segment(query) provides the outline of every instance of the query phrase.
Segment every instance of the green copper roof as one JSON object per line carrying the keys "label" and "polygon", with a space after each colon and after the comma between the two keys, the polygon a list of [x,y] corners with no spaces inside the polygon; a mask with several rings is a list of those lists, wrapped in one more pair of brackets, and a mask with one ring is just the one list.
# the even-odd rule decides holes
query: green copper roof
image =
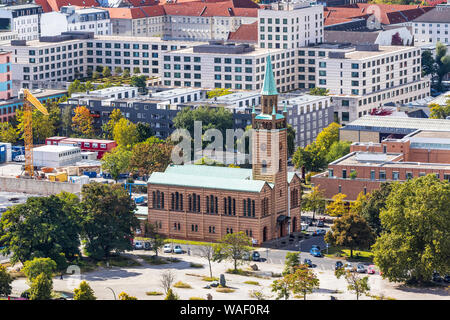
{"label": "green copper roof", "polygon": [[[252,170],[248,169],[220,167],[201,165],[172,165],[167,168],[165,172],[153,172],[147,182],[151,184],[168,185],[187,187],[228,190],[250,192],[260,192],[266,182],[261,180],[252,180]],[[273,183],[268,185],[273,187]]]}
{"label": "green copper roof", "polygon": [[[260,114],[256,116],[255,119],[268,120],[272,120],[272,114],[268,115],[270,114]],[[275,120],[284,119],[284,116],[280,114],[276,114]]]}
{"label": "green copper roof", "polygon": [[270,55],[268,55],[266,59],[266,66],[264,80],[263,89],[262,87],[261,95],[278,95],[278,93],[276,87],[276,83],[274,79],[271,60]]}
{"label": "green copper roof", "polygon": [[252,112],[252,113],[256,113],[255,106],[256,105],[253,105]]}

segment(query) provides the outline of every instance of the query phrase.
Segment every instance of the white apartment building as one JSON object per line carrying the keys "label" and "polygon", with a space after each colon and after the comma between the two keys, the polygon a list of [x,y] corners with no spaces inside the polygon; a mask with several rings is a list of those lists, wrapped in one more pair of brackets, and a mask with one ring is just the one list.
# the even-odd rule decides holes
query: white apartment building
{"label": "white apartment building", "polygon": [[341,122],[345,124],[369,113],[373,109],[390,102],[404,104],[429,96],[430,92],[430,79],[421,77],[421,50],[415,47],[393,46],[381,46],[373,45],[357,45],[356,47],[333,51],[329,51],[326,55],[317,59],[316,70],[317,87],[326,88],[333,98],[334,112]]}
{"label": "white apartment building", "polygon": [[271,7],[258,10],[258,39],[260,48],[275,49],[291,49],[303,47],[313,44],[321,43],[323,40],[323,5],[311,5],[310,1],[290,0],[271,4]]}
{"label": "white apartment building", "polygon": [[286,106],[288,113],[287,120],[296,132],[296,141],[295,143],[297,147],[304,147],[314,141],[318,134],[334,120],[333,106],[332,105],[330,96],[315,96],[307,94],[297,96],[280,96],[279,105],[282,106]]}
{"label": "white apartment building", "polygon": [[108,11],[103,9],[95,8],[88,8],[76,9],[72,6],[61,7],[61,13],[66,15],[68,24],[68,31],[77,31],[94,32],[95,35],[111,35],[111,25]]}
{"label": "white apartment building", "polygon": [[282,92],[295,81],[295,62],[288,51],[280,49],[270,50],[252,47],[246,44],[235,45],[218,42],[211,42],[207,44],[168,52],[164,54],[162,75],[163,85],[168,86],[196,87],[207,88],[223,88],[241,90],[261,90],[264,79],[265,61],[267,54],[271,55],[275,80],[278,88]]}
{"label": "white apartment building", "polygon": [[34,4],[23,4],[25,5],[1,6],[0,9],[0,19],[4,19],[9,20],[9,30],[4,31],[12,31],[17,33],[19,40],[34,40],[38,39],[39,35],[39,25],[40,15],[42,14],[42,10],[41,6]]}
{"label": "white apartment building", "polygon": [[417,18],[411,23],[411,27],[415,38],[415,45],[436,44],[438,41],[445,44],[450,45],[450,6],[438,6],[433,9]]}

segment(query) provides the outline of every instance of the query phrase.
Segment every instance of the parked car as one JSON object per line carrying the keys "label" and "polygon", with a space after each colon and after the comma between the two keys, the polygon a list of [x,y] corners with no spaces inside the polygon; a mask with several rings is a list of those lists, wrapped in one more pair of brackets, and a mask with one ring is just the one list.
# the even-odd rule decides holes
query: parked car
{"label": "parked car", "polygon": [[182,254],[183,252],[183,250],[180,245],[175,245],[174,249],[173,250],[174,253],[178,254]]}
{"label": "parked car", "polygon": [[341,268],[343,268],[344,265],[343,264],[341,261],[337,261],[335,264],[335,270],[337,270]]}
{"label": "parked car", "polygon": [[443,280],[443,278],[438,274],[440,273],[434,272],[433,275],[432,280],[435,282],[442,282]]}
{"label": "parked car", "polygon": [[375,270],[375,266],[373,265],[369,265],[367,269],[367,273],[370,274],[375,274],[376,272]]}
{"label": "parked car", "polygon": [[316,245],[313,245],[312,244],[311,249],[316,248],[316,249],[320,250],[320,246]]}
{"label": "parked car", "polygon": [[321,250],[319,250],[316,248],[311,248],[310,253],[312,256],[317,257],[321,257],[322,255],[320,251]]}
{"label": "parked car", "polygon": [[359,273],[366,273],[367,271],[364,265],[360,263],[357,266],[356,271]]}
{"label": "parked car", "polygon": [[260,253],[256,251],[254,251],[252,255],[252,259],[253,261],[257,261],[257,262],[261,261]]}
{"label": "parked car", "polygon": [[13,161],[18,162],[24,162],[25,160],[25,156],[23,155],[18,155],[14,157]]}
{"label": "parked car", "polygon": [[170,245],[172,244],[165,244],[163,248],[163,252],[166,253],[171,253],[173,250],[172,246]]}
{"label": "parked car", "polygon": [[319,230],[316,230],[319,236],[324,235],[326,234],[326,230],[322,229],[317,229]]}
{"label": "parked car", "polygon": [[142,241],[135,241],[134,244],[134,248],[135,250],[139,250],[144,249],[144,245]]}
{"label": "parked car", "polygon": [[305,264],[309,267],[313,267],[313,264],[311,260],[309,259],[304,259],[303,264]]}
{"label": "parked car", "polygon": [[209,284],[211,287],[218,287],[219,286],[219,282],[218,281],[214,281]]}
{"label": "parked car", "polygon": [[354,268],[352,264],[350,263],[346,263],[344,267],[345,270],[348,271],[353,272],[354,270]]}
{"label": "parked car", "polygon": [[317,227],[324,227],[324,221],[323,220],[319,220],[317,224]]}
{"label": "parked car", "polygon": [[144,250],[151,250],[151,243],[147,241],[145,242],[144,243]]}
{"label": "parked car", "polygon": [[450,275],[445,275],[444,277],[444,281],[448,283],[450,283]]}

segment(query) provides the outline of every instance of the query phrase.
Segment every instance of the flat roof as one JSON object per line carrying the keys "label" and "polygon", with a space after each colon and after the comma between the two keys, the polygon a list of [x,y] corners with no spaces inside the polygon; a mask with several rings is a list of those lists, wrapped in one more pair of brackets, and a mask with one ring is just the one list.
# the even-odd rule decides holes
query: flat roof
{"label": "flat roof", "polygon": [[341,130],[365,130],[369,131],[378,128],[391,128],[412,129],[431,130],[446,131],[450,131],[450,120],[440,119],[418,118],[401,117],[383,116],[363,116],[363,117],[356,119],[340,129]]}
{"label": "flat roof", "polygon": [[228,55],[249,56],[265,55],[266,56],[269,54],[273,54],[280,53],[285,51],[285,49],[268,49],[257,47],[255,47],[253,51],[241,53],[213,53],[195,52],[193,51],[193,47],[188,47],[186,48],[170,51],[170,53],[175,54],[185,54],[206,55],[210,56],[213,55],[220,55],[224,56]]}
{"label": "flat roof", "polygon": [[241,92],[237,92],[217,97],[206,100],[208,101],[212,101],[210,100],[226,103],[224,102],[228,102],[247,98],[257,96],[259,97],[261,95],[259,91],[243,91]]}
{"label": "flat roof", "polygon": [[74,146],[70,146],[52,145],[43,145],[45,146],[35,147],[33,148],[33,152],[34,151],[51,152],[58,153],[62,152],[75,150],[79,150],[81,148]]}
{"label": "flat roof", "polygon": [[429,138],[446,139],[450,139],[450,131],[433,131],[421,130],[419,131],[414,133],[410,135],[409,136],[409,137],[420,138]]}
{"label": "flat roof", "polygon": [[202,91],[202,89],[198,88],[199,89],[191,88],[174,88],[176,89],[172,89],[154,93],[151,94],[151,98],[167,98],[171,96],[179,95],[183,94],[192,93],[200,91]]}
{"label": "flat roof", "polygon": [[170,185],[177,186],[228,190],[247,192],[260,192],[267,182],[260,180],[252,180],[252,169],[247,169],[199,165],[172,165],[167,168],[165,172],[153,172],[148,180],[148,184]]}
{"label": "flat roof", "polygon": [[380,56],[385,54],[406,51],[410,51],[410,49],[415,47],[403,46],[379,46],[379,50],[375,51],[358,51],[346,52],[345,55],[345,59],[359,60],[371,58],[378,56]]}
{"label": "flat roof", "polygon": [[287,106],[292,105],[296,105],[301,104],[308,103],[325,99],[329,99],[331,97],[327,96],[318,96],[307,94],[303,94],[305,95],[302,95],[290,98],[284,98],[281,96],[279,100],[283,103],[287,102]]}

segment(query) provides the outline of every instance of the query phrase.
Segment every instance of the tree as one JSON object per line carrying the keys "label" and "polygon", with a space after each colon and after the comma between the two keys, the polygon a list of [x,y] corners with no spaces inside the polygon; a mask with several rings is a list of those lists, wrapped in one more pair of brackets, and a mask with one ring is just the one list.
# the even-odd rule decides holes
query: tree
{"label": "tree", "polygon": [[422,60],[421,58],[422,64],[422,76],[431,75],[433,75],[435,72],[435,68],[434,63],[435,63],[434,59],[433,54],[431,51],[427,50],[423,51],[422,52]]}
{"label": "tree", "polygon": [[[147,78],[145,75],[137,76],[135,75],[131,77],[131,83],[130,81],[131,86],[138,87],[140,92],[143,94],[146,94],[147,92],[147,85],[146,80],[147,82]],[[136,73],[135,71],[134,73]]]}
{"label": "tree", "polygon": [[93,70],[92,77],[94,79],[99,79],[101,77],[101,73],[99,71],[95,70],[94,72]]}
{"label": "tree", "polygon": [[345,141],[335,141],[330,147],[326,157],[326,163],[330,163],[346,155],[350,152],[350,148],[351,142]]}
{"label": "tree", "polygon": [[380,214],[381,223],[383,231],[373,246],[374,260],[385,278],[391,281],[423,284],[431,280],[433,272],[447,275],[450,271],[450,182],[440,180],[432,174],[426,176],[412,179],[404,182],[392,184],[392,190],[387,198],[385,207]]}
{"label": "tree", "polygon": [[111,177],[117,182],[121,174],[127,172],[132,154],[132,152],[127,150],[122,147],[115,147],[111,152],[105,153],[101,160],[103,170],[111,174]]}
{"label": "tree", "polygon": [[0,266],[0,296],[6,296],[10,295],[12,291],[12,287],[11,284],[13,280],[12,276],[9,274],[5,266],[1,265]]}
{"label": "tree", "polygon": [[315,216],[316,212],[322,212],[325,208],[325,199],[323,193],[323,191],[319,189],[320,188],[316,186],[316,187],[311,188],[311,190],[309,193],[305,194],[304,200],[304,204],[302,205],[302,209],[313,212],[313,220],[315,220]]}
{"label": "tree", "polygon": [[165,243],[165,237],[164,235],[157,232],[158,228],[157,224],[149,224],[148,221],[145,225],[145,234],[150,238],[151,246],[152,250],[155,252],[155,256],[158,256],[158,253],[159,249],[163,247]]}
{"label": "tree", "polygon": [[275,279],[271,285],[271,291],[276,293],[277,294],[276,299],[277,300],[284,298],[286,300],[288,300],[290,296],[291,292],[291,285],[290,278],[286,276],[283,277],[283,278],[276,280]]}
{"label": "tree", "polygon": [[292,126],[288,124],[287,129],[287,139],[288,157],[289,157],[293,155],[295,151],[295,139],[296,133]]}
{"label": "tree", "polygon": [[33,282],[39,275],[43,275],[49,279],[51,279],[53,275],[57,268],[56,262],[49,258],[34,258],[33,260],[27,261],[24,264],[22,271],[27,278],[29,282]]}
{"label": "tree", "polygon": [[243,231],[236,233],[231,233],[227,234],[221,239],[220,243],[215,246],[215,254],[214,261],[220,262],[223,260],[228,260],[233,261],[234,268],[234,272],[237,272],[237,265],[244,263],[244,257],[250,254],[252,244],[250,239]]}
{"label": "tree", "polygon": [[433,103],[427,106],[429,107],[431,112],[429,118],[436,119],[446,119],[446,117],[450,116],[450,97],[447,101],[446,105],[444,106],[434,103]]}
{"label": "tree", "polygon": [[4,247],[2,254],[12,254],[10,262],[15,263],[19,261],[23,263],[34,258],[50,258],[56,261],[60,261],[60,255],[63,254],[66,258],[71,259],[79,252],[80,241],[78,235],[80,230],[78,216],[77,218],[78,210],[76,201],[65,195],[52,196],[46,197],[31,197],[27,199],[26,203],[13,206],[6,211],[2,216],[0,222],[0,242]]}
{"label": "tree", "polygon": [[70,136],[71,134],[72,128],[72,108],[69,106],[65,106],[62,111],[61,120],[61,127],[62,131],[65,136]]}
{"label": "tree", "polygon": [[292,158],[294,164],[296,169],[303,167],[310,172],[318,172],[323,170],[327,166],[326,159],[326,149],[320,146],[315,143],[311,143],[313,144],[308,145],[304,148],[298,147]]}
{"label": "tree", "polygon": [[113,131],[115,126],[119,121],[119,120],[123,118],[123,115],[120,109],[113,109],[110,115],[109,114],[109,119],[107,123],[103,125],[106,127],[102,127],[105,137],[111,139],[113,136]]}
{"label": "tree", "polygon": [[129,78],[130,76],[130,72],[129,68],[125,68],[123,71],[122,76],[124,78]]}
{"label": "tree", "polygon": [[351,258],[353,258],[353,250],[356,248],[368,248],[374,241],[375,236],[372,230],[363,217],[353,212],[349,212],[336,219],[335,219],[330,231],[326,233],[324,240],[331,245],[341,246],[349,248]]}
{"label": "tree", "polygon": [[324,88],[319,88],[318,87],[310,89],[309,93],[310,95],[323,96],[327,96],[329,94],[329,90]]}
{"label": "tree", "polygon": [[333,202],[332,202],[326,206],[326,210],[329,215],[334,217],[338,217],[343,215],[344,214],[348,211],[345,203],[344,200],[347,196],[347,195],[340,193],[338,193],[332,197]]}
{"label": "tree", "polygon": [[360,210],[358,211],[360,214],[367,222],[376,234],[378,237],[382,231],[382,227],[380,217],[380,212],[386,208],[386,201],[392,189],[392,184],[385,182],[381,184],[380,189],[375,190],[370,193],[368,197],[363,203]]}
{"label": "tree", "polygon": [[230,94],[232,93],[230,89],[217,88],[207,92],[207,98],[210,99],[221,96],[225,95]]}
{"label": "tree", "polygon": [[136,125],[137,137],[137,142],[143,142],[150,138],[154,135],[154,132],[149,123],[138,122]]}
{"label": "tree", "polygon": [[77,106],[74,110],[74,114],[75,114],[72,118],[72,128],[74,132],[83,137],[89,138],[94,135],[93,123],[93,119],[90,113],[89,109],[84,106]]}
{"label": "tree", "polygon": [[437,86],[437,90],[439,91],[443,91],[442,81],[443,81],[444,76],[446,76],[450,71],[450,55],[447,55],[447,46],[438,41],[436,44],[436,54],[435,58],[436,66]]}
{"label": "tree", "polygon": [[18,133],[17,132],[11,124],[12,123],[6,122],[2,122],[4,123],[0,123],[0,140],[3,142],[7,142],[13,144],[17,141],[18,137]]}
{"label": "tree", "polygon": [[306,300],[306,295],[313,292],[313,290],[319,288],[319,280],[313,271],[303,264],[296,268],[294,274],[285,275],[289,278],[288,282],[290,283],[290,288],[294,295],[299,294],[303,295],[304,300]]}
{"label": "tree", "polygon": [[139,143],[134,146],[132,150],[129,165],[130,170],[137,170],[140,176],[147,176],[154,172],[163,172],[167,167],[171,161],[171,156],[173,147],[172,143],[157,139],[151,138],[145,142]]}
{"label": "tree", "polygon": [[356,295],[358,301],[361,295],[369,295],[370,291],[370,287],[368,283],[368,276],[361,277],[358,273],[354,272],[351,272],[342,268],[340,268],[335,271],[335,274],[338,279],[343,275],[348,284],[347,288],[350,292],[354,292]]}
{"label": "tree", "polygon": [[127,293],[123,292],[121,292],[118,297],[120,301],[121,300],[139,300],[136,297],[128,295]]}
{"label": "tree", "polygon": [[213,261],[214,257],[214,248],[213,246],[208,244],[208,245],[199,246],[198,249],[198,256],[207,260],[208,262],[210,274],[211,279],[213,277],[212,270],[211,262]]}
{"label": "tree", "polygon": [[41,273],[32,281],[30,287],[29,291],[30,295],[30,300],[50,300],[51,298],[52,293],[53,285],[52,279],[47,277],[48,276],[43,273]]}
{"label": "tree", "polygon": [[175,293],[174,293],[172,289],[169,289],[164,300],[179,300],[179,296]]}
{"label": "tree", "polygon": [[86,281],[82,281],[79,286],[79,287],[74,289],[74,293],[73,300],[95,300],[97,299],[94,294],[94,292],[87,282]]}
{"label": "tree", "polygon": [[175,275],[171,270],[167,270],[161,273],[160,284],[166,295],[168,295],[175,280]]}
{"label": "tree", "polygon": [[138,67],[134,67],[133,70],[134,75],[135,74],[139,74],[140,72],[140,68]]}
{"label": "tree", "polygon": [[290,274],[296,271],[294,269],[300,265],[300,260],[299,253],[295,252],[289,252],[286,254],[285,261],[285,268],[283,272],[283,274]]}
{"label": "tree", "polygon": [[137,141],[138,138],[137,133],[136,125],[130,121],[124,118],[120,118],[114,126],[113,133],[113,139],[116,141],[117,145],[125,148],[130,150]]}
{"label": "tree", "polygon": [[258,300],[265,300],[270,298],[270,296],[265,294],[262,289],[258,289],[254,290],[251,290],[249,293],[249,297]]}
{"label": "tree", "polygon": [[400,36],[399,32],[398,32],[394,34],[393,33],[391,40],[391,45],[394,46],[402,46],[404,41]]}
{"label": "tree", "polygon": [[109,67],[105,66],[103,69],[102,73],[103,77],[105,77],[106,78],[111,76],[111,71]]}
{"label": "tree", "polygon": [[[33,139],[33,143],[38,144],[44,143],[46,138],[53,136],[55,132],[55,126],[50,115],[45,115],[36,109],[32,110],[32,125]],[[23,134],[24,132],[24,120],[23,109],[21,109],[16,111],[17,127],[17,132],[20,136],[20,140],[24,138]]]}
{"label": "tree", "polygon": [[82,229],[81,236],[84,241],[85,249],[86,253],[96,259],[104,259],[109,257],[111,251],[119,252],[123,252],[127,250],[132,250],[132,246],[133,230],[139,227],[139,223],[134,214],[137,207],[123,186],[97,183],[93,182],[82,186],[81,218],[81,223]]}
{"label": "tree", "polygon": [[123,71],[121,67],[115,67],[114,72],[116,76],[120,76],[121,75]]}
{"label": "tree", "polygon": [[342,126],[335,122],[333,122],[325,128],[317,135],[315,143],[320,146],[324,148],[328,151],[335,142],[339,141],[339,128]]}

